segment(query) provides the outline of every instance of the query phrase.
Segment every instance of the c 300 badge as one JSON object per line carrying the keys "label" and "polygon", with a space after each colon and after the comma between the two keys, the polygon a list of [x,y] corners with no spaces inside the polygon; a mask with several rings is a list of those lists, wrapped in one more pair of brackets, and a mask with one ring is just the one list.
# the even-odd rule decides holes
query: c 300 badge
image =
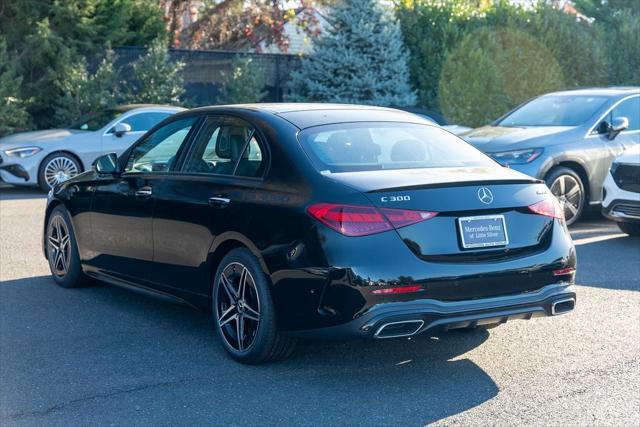
{"label": "c 300 badge", "polygon": [[408,195],[394,195],[390,196],[383,196],[380,198],[381,202],[393,202],[410,201],[411,197]]}

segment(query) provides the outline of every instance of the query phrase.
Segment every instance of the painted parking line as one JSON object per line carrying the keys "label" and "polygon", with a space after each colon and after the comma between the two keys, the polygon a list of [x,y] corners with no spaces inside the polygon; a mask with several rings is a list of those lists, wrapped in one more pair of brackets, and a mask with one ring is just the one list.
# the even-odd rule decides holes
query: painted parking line
{"label": "painted parking line", "polygon": [[622,237],[626,237],[627,235],[623,233],[619,233],[615,234],[612,234],[596,236],[578,239],[573,240],[575,246],[593,243],[614,239]]}

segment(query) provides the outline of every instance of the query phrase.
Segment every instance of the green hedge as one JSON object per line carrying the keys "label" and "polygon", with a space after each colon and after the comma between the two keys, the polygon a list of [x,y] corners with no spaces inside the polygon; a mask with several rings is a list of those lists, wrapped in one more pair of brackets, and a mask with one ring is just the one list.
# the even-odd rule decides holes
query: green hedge
{"label": "green hedge", "polygon": [[534,8],[526,9],[508,2],[460,0],[404,0],[398,4],[397,11],[410,57],[411,81],[419,96],[419,105],[441,111],[451,119],[462,124],[475,125],[487,123],[529,98],[550,90],[583,86],[640,84],[640,17],[632,11],[610,11],[610,20],[579,19],[575,16],[556,9],[543,2]]}
{"label": "green hedge", "polygon": [[613,16],[609,28],[605,35],[606,47],[609,58],[609,80],[611,84],[620,85],[640,85],[640,16],[634,14],[630,11],[621,11]]}
{"label": "green hedge", "polygon": [[539,94],[559,89],[564,86],[562,69],[549,50],[538,41],[527,33],[513,28],[491,28],[485,27],[468,34],[448,56],[444,64],[439,82],[439,99],[442,112],[456,121],[473,126],[478,126],[488,123],[523,101]]}

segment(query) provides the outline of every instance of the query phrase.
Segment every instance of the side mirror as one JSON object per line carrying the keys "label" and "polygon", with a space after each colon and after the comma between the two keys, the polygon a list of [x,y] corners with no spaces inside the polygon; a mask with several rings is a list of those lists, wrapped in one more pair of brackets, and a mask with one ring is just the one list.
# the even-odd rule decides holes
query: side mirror
{"label": "side mirror", "polygon": [[627,117],[619,117],[614,117],[611,124],[609,129],[608,138],[612,140],[621,132],[629,128],[629,121]]}
{"label": "side mirror", "polygon": [[93,164],[93,168],[97,173],[102,174],[107,174],[114,175],[119,173],[118,159],[116,153],[108,153],[110,154],[103,155],[97,158]]}
{"label": "side mirror", "polygon": [[124,122],[121,122],[116,124],[114,129],[114,133],[116,137],[122,137],[125,133],[130,132],[132,128],[131,127],[130,125]]}

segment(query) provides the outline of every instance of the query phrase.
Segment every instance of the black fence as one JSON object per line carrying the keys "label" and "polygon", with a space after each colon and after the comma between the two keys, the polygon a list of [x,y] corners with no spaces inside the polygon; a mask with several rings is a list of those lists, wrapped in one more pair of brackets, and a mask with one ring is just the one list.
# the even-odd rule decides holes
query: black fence
{"label": "black fence", "polygon": [[[221,87],[224,76],[231,72],[231,62],[238,55],[247,56],[252,59],[252,65],[259,72],[263,74],[266,82],[264,102],[282,102],[291,73],[299,64],[299,57],[295,55],[254,53],[219,51],[200,51],[176,49],[170,49],[171,58],[185,63],[183,74],[186,89],[185,98],[191,106],[213,105],[222,102],[221,95]],[[128,66],[147,52],[144,48],[134,47],[119,47],[115,49],[118,58],[118,65],[124,68],[126,78]]]}

